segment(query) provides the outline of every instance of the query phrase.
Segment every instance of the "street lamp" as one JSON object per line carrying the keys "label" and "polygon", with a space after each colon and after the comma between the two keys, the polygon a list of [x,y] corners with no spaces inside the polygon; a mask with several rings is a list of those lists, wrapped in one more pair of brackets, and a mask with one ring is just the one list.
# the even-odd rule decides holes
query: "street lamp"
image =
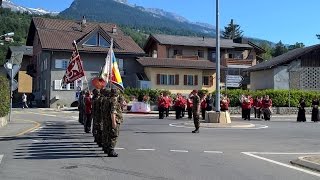
{"label": "street lamp", "polygon": [[216,112],[220,112],[220,36],[219,19],[219,0],[216,0]]}

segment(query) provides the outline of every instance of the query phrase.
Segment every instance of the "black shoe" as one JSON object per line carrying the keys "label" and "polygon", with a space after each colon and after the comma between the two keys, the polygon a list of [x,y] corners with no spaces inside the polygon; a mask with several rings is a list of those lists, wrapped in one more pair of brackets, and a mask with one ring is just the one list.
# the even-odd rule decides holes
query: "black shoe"
{"label": "black shoe", "polygon": [[118,157],[118,155],[112,148],[108,154],[108,157]]}
{"label": "black shoe", "polygon": [[195,129],[197,130],[192,131],[192,133],[199,133],[199,129]]}

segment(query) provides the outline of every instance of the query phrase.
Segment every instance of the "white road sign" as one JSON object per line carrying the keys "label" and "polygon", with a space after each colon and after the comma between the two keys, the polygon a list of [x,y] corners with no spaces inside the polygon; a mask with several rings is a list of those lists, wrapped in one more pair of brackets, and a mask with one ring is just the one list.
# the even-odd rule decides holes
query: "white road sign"
{"label": "white road sign", "polygon": [[239,75],[227,75],[226,79],[227,81],[227,83],[239,83],[245,79],[241,76]]}
{"label": "white road sign", "polygon": [[227,82],[226,85],[228,87],[236,87],[234,88],[238,87],[241,87],[242,84],[240,83]]}

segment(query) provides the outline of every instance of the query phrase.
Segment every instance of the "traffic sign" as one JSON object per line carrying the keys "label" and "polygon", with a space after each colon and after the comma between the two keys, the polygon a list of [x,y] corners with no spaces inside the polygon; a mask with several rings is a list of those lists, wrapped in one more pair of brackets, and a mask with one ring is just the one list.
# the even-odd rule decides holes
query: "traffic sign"
{"label": "traffic sign", "polygon": [[18,89],[18,82],[14,79],[13,78],[12,83],[11,90],[14,91]]}
{"label": "traffic sign", "polygon": [[228,87],[236,87],[234,88],[238,87],[241,87],[243,85],[240,83],[227,82],[226,85]]}
{"label": "traffic sign", "polygon": [[241,76],[239,75],[227,75],[226,78],[227,83],[239,83],[245,79]]}
{"label": "traffic sign", "polygon": [[19,71],[21,67],[20,65],[12,64],[8,62],[4,64],[5,69],[7,70],[7,74],[8,74],[10,78],[12,78],[11,75],[11,69],[12,71],[13,79]]}

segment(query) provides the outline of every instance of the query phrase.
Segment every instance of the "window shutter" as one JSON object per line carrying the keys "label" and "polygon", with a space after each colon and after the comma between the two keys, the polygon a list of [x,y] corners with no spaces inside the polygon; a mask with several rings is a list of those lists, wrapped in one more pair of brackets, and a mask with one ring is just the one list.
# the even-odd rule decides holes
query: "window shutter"
{"label": "window shutter", "polygon": [[209,80],[210,82],[209,83],[210,87],[213,86],[213,76],[209,76]]}
{"label": "window shutter", "polygon": [[187,85],[187,75],[184,75],[184,85]]}
{"label": "window shutter", "polygon": [[179,85],[179,75],[177,73],[175,76],[175,85]]}
{"label": "window shutter", "polygon": [[54,90],[61,90],[62,88],[61,82],[63,81],[59,80],[55,80],[54,83]]}
{"label": "window shutter", "polygon": [[160,74],[157,74],[157,80],[156,78],[157,84],[158,85],[160,85]]}
{"label": "window shutter", "polygon": [[198,75],[195,75],[194,78],[195,78],[194,82],[194,86],[195,84],[197,87],[198,83]]}

